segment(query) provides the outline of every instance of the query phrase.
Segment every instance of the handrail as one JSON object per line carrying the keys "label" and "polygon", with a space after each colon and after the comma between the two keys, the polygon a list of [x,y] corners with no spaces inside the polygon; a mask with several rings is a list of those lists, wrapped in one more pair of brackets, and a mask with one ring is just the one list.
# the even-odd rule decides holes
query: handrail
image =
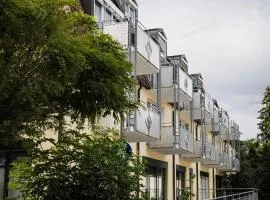
{"label": "handrail", "polygon": [[255,193],[255,191],[247,191],[249,192],[238,193],[224,196],[212,198],[207,200],[215,200],[222,199],[226,199],[230,197],[233,197],[233,199],[238,196],[240,198],[244,198],[240,196],[248,194],[249,195]]}

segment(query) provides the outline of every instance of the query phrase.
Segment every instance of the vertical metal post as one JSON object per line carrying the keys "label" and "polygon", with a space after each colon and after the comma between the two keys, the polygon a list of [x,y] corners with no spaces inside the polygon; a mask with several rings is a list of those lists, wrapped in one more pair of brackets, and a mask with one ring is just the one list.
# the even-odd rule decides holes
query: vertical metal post
{"label": "vertical metal post", "polygon": [[180,66],[178,66],[177,69],[178,71],[176,79],[177,81],[177,100],[178,116],[178,130],[179,138],[178,142],[180,147],[181,142],[181,138],[182,134],[180,131],[181,130],[180,128],[180,124],[182,127],[181,119],[181,115],[180,100],[180,90],[179,92],[180,88]]}
{"label": "vertical metal post", "polygon": [[160,132],[160,138],[158,139],[161,139],[161,134],[162,122],[161,107],[161,78],[162,74],[161,69],[161,60],[159,57],[159,64],[160,70],[159,68],[159,73],[157,73],[157,105],[159,110],[160,118],[160,124],[159,122],[160,130],[159,128]]}
{"label": "vertical metal post", "polygon": [[201,101],[200,103],[201,105],[201,117],[202,121],[201,126],[202,124],[201,128],[201,132],[202,146],[202,157],[205,156],[205,95],[203,99],[202,97],[202,93],[201,95],[201,99],[200,97]]}
{"label": "vertical metal post", "polygon": [[[191,129],[191,133],[193,137],[193,141],[191,141],[192,143],[192,150],[194,153],[194,130],[193,115],[193,97],[192,98],[191,97],[190,105],[190,109],[189,107],[190,113],[190,117]],[[193,96],[193,90],[192,92],[192,95]]]}
{"label": "vertical metal post", "polygon": [[[137,73],[138,68],[137,63],[137,32],[138,20],[136,17],[135,22],[135,29],[134,46],[134,78],[137,79],[137,77],[138,71]],[[134,114],[134,129],[137,130],[137,117],[136,115],[137,111],[135,111]],[[138,93],[136,89],[135,92],[135,100],[138,101]],[[130,29],[132,25],[131,22],[131,16],[129,20],[130,27]],[[131,33],[129,34],[130,36],[131,38]]]}
{"label": "vertical metal post", "polygon": [[176,120],[177,122],[176,115],[177,108],[176,101],[176,84],[177,80],[175,80],[176,78],[175,79],[176,75],[176,67],[177,66],[173,65],[173,76],[174,74],[173,80],[174,96],[174,100],[173,105],[174,109],[173,118],[174,118],[173,125],[173,130],[174,144],[176,141]]}

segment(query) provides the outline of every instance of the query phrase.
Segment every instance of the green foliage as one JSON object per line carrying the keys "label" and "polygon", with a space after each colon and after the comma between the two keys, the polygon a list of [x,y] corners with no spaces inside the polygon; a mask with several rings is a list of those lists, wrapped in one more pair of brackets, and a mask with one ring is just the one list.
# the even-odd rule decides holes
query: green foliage
{"label": "green foliage", "polygon": [[45,129],[58,126],[63,116],[69,116],[74,120],[79,122],[89,119],[93,122],[97,117],[113,113],[114,117],[118,119],[129,109],[133,109],[136,105],[129,96],[134,90],[135,82],[130,76],[132,65],[126,59],[126,53],[121,45],[109,36],[100,32],[93,17],[84,14],[77,0],[2,0],[0,6],[0,110],[0,135],[1,139],[0,146],[5,148],[11,145],[20,137],[21,133],[29,135],[35,135],[43,133]]}
{"label": "green foliage", "polygon": [[235,175],[231,176],[232,182],[232,186],[236,188],[255,188],[259,189],[259,193],[260,199],[265,200],[270,199],[270,145],[269,141],[263,144],[255,140],[245,141],[241,142],[241,171]]}
{"label": "green foliage", "polygon": [[[193,180],[195,179],[195,175],[193,174],[188,181],[190,186],[191,186],[191,187],[183,187],[185,188],[181,189],[181,200],[189,200],[194,196],[196,195],[191,191],[191,189],[192,185],[193,185]],[[179,192],[180,192],[180,191],[176,191]]]}
{"label": "green foliage", "polygon": [[269,141],[270,139],[270,87],[269,85],[266,89],[262,103],[262,107],[260,111],[259,112],[260,116],[259,114],[260,124],[259,122],[258,126],[261,131],[261,132],[259,135],[259,136],[262,140],[263,141]]}
{"label": "green foliage", "polygon": [[11,171],[10,186],[14,189],[22,191],[26,200],[51,200],[60,199],[71,200],[78,199],[82,200],[86,199],[115,200],[123,199],[138,200],[143,198],[136,198],[136,192],[138,192],[138,177],[143,175],[144,170],[144,166],[136,156],[126,154],[126,142],[120,139],[115,136],[116,132],[110,129],[106,130],[102,129],[98,129],[91,135],[84,134],[71,130],[65,133],[62,142],[55,144],[51,149],[34,148],[30,157],[15,162]]}
{"label": "green foliage", "polygon": [[238,188],[255,188],[259,189],[259,195],[260,199],[265,200],[270,199],[270,137],[270,88],[269,85],[266,89],[262,103],[262,108],[259,112],[259,116],[260,122],[258,125],[261,132],[258,136],[259,139],[254,139],[246,141],[241,141],[241,149],[240,153],[241,159],[241,171],[237,174],[231,177],[232,179],[232,186]]}

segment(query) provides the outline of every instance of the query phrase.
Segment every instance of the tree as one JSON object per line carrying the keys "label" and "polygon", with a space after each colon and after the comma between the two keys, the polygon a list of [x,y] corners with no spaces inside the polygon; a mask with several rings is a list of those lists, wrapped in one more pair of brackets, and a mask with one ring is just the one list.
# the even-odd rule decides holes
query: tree
{"label": "tree", "polygon": [[262,103],[262,107],[260,111],[259,112],[260,116],[259,114],[260,124],[259,122],[258,126],[261,132],[258,136],[261,137],[262,141],[269,141],[270,139],[270,86],[267,86]]}
{"label": "tree", "polygon": [[69,116],[78,123],[88,119],[92,122],[99,116],[111,114],[117,119],[123,116],[126,110],[136,108],[136,103],[130,99],[130,95],[134,91],[135,81],[129,76],[133,66],[126,59],[126,53],[121,45],[109,36],[100,32],[94,18],[83,13],[80,4],[75,0],[1,0],[0,11],[0,124],[1,149],[5,149],[16,146],[16,142],[21,135],[43,134],[44,130],[52,127],[56,128],[61,136],[64,121],[62,116]]}
{"label": "tree", "polygon": [[240,151],[241,159],[241,171],[237,174],[232,177],[232,186],[238,188],[257,188],[259,191],[259,196],[261,200],[265,200],[270,199],[270,137],[270,89],[269,85],[266,89],[262,103],[262,109],[259,110],[259,117],[260,121],[258,126],[262,133],[258,134],[259,139],[255,139],[241,142],[241,153]]}
{"label": "tree", "polygon": [[78,199],[82,200],[86,199],[113,200],[123,199],[128,200],[142,199],[136,197],[136,193],[139,189],[138,181],[137,177],[143,175],[144,170],[144,166],[140,160],[136,156],[127,154],[125,141],[121,139],[117,139],[115,130],[109,129],[96,129],[92,135],[83,134],[75,130],[70,130],[65,133],[62,142],[54,144],[53,148],[44,150],[41,148],[33,148],[31,156],[22,160],[15,162],[11,173],[10,184],[12,188],[23,192],[25,199],[30,200],[53,200],[57,199],[70,200]]}

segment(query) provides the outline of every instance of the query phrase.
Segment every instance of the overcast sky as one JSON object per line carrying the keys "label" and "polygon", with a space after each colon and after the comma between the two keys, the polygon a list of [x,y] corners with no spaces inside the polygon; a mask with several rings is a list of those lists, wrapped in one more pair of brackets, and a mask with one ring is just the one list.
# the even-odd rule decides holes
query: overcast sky
{"label": "overcast sky", "polygon": [[231,119],[235,119],[240,126],[240,130],[244,133],[241,137],[242,139],[253,138],[258,133],[257,124],[258,111],[264,90],[266,85],[270,85],[270,0],[168,0],[164,1],[158,0],[139,0],[139,20],[148,28],[155,28],[159,27],[164,29],[168,39],[168,55],[181,54],[186,54],[189,64],[189,73],[195,73],[200,72],[203,76],[205,88],[229,113]]}

